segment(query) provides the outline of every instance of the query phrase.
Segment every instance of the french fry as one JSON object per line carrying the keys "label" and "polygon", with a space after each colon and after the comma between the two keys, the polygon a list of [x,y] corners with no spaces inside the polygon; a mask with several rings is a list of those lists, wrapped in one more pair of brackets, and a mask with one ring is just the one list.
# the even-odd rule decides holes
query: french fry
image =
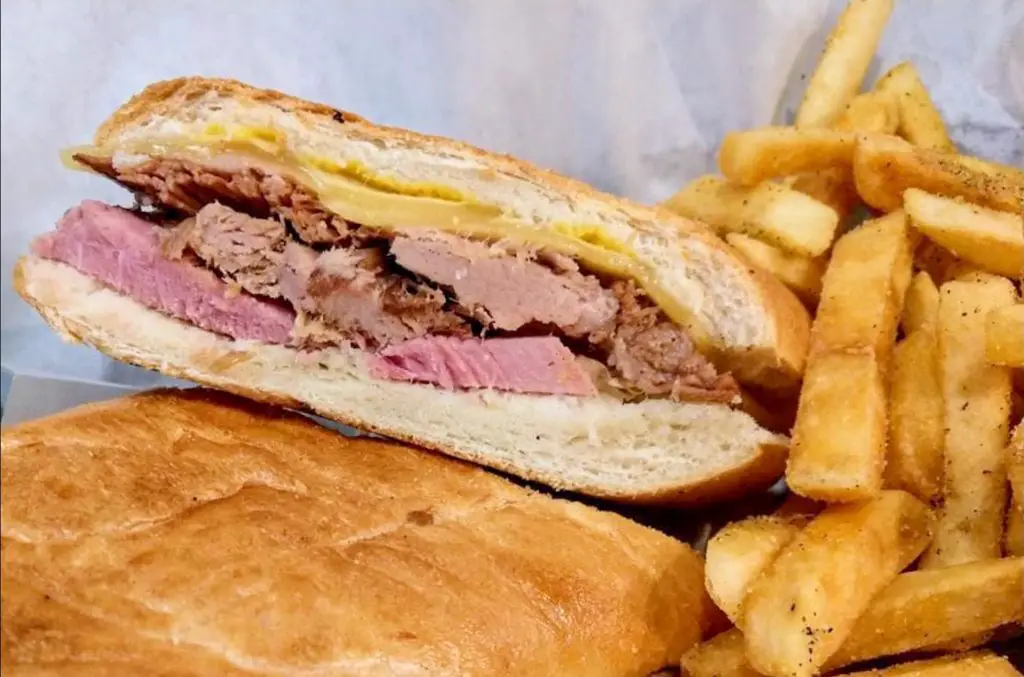
{"label": "french fry", "polygon": [[748,661],[745,652],[744,639],[741,630],[733,628],[693,647],[681,656],[680,665],[685,676],[692,677],[763,677],[763,675],[755,670]]}
{"label": "french fry", "polygon": [[1004,552],[1007,557],[1014,556],[1024,556],[1024,507],[1020,499],[1014,498],[1011,504],[1011,508],[1008,514],[1005,540],[1004,547]]}
{"label": "french fry", "polygon": [[892,0],[861,0],[850,2],[827,39],[825,49],[810,80],[802,102],[797,112],[795,123],[797,127],[828,127],[838,119],[845,107],[859,90],[893,6]]}
{"label": "french fry", "polygon": [[970,271],[978,270],[975,266],[959,259],[949,250],[924,237],[915,249],[914,260],[915,267],[929,275],[937,286],[957,278]]}
{"label": "french fry", "polygon": [[938,348],[933,320],[925,320],[924,327],[913,332],[895,348],[890,381],[889,454],[884,474],[886,487],[905,490],[927,503],[935,504],[941,496],[943,485],[943,427],[944,409],[938,359]]}
{"label": "french fry", "polygon": [[848,216],[860,202],[860,198],[856,191],[853,181],[852,173],[848,170],[842,169],[830,169],[797,176],[793,178],[791,188],[810,197],[834,210],[842,218]]}
{"label": "french fry", "polygon": [[917,189],[908,189],[904,196],[905,208],[913,226],[927,237],[945,247],[961,258],[988,272],[1009,277],[1018,277],[1024,275],[1024,217],[978,206],[957,199],[940,197]]}
{"label": "french fry", "polygon": [[895,98],[887,93],[875,91],[869,91],[853,97],[832,128],[841,131],[854,131],[884,134],[893,134],[897,131],[900,119],[898,105]]}
{"label": "french fry", "polygon": [[827,251],[833,240],[838,223],[838,216],[832,209],[801,193],[777,184],[767,183],[751,188],[738,187],[718,176],[704,176],[692,182],[664,203],[665,207],[683,216],[704,222],[713,228],[721,235],[732,232],[743,233],[793,253],[816,258]]}
{"label": "french fry", "polygon": [[858,192],[867,204],[883,211],[893,211],[903,206],[903,193],[909,188],[917,188],[937,195],[962,198],[973,203],[1019,216],[1024,208],[1024,172],[966,161],[959,155],[917,147],[896,136],[862,134],[858,139],[853,162],[854,181]]}
{"label": "french fry", "polygon": [[931,99],[914,65],[909,62],[902,62],[888,71],[876,84],[875,91],[891,95],[898,107],[899,119],[898,134],[917,146],[948,152],[955,152],[955,147],[949,136],[942,118]]}
{"label": "french fry", "polygon": [[756,129],[728,133],[722,142],[719,152],[719,166],[726,178],[740,185],[752,186],[769,179],[833,168],[850,168],[857,139],[856,133],[824,129],[798,129],[791,127],[764,127]]}
{"label": "french fry", "polygon": [[1016,557],[980,561],[939,569],[913,571],[900,575],[875,598],[867,610],[856,622],[847,640],[828,662],[827,669],[833,669],[864,660],[901,654],[939,643],[951,642],[995,629],[1007,623],[1024,620],[1024,558]]}
{"label": "french fry", "polygon": [[810,516],[795,516],[787,518],[772,516],[760,516],[731,523],[724,527],[709,541],[705,557],[705,580],[706,588],[713,601],[735,624],[739,618],[741,610],[751,584],[787,543],[791,541],[810,520]]}
{"label": "french fry", "polygon": [[880,364],[885,365],[893,344],[906,290],[911,280],[911,251],[903,212],[895,212],[881,218],[866,222],[837,241],[823,279],[822,297],[812,329],[811,352],[846,350],[870,350],[878,356]]}
{"label": "french fry", "polygon": [[[835,670],[858,662],[907,653],[940,643],[947,643],[988,632],[1007,624],[1024,620],[1024,557],[980,561],[941,569],[908,572],[899,575],[873,598],[866,611],[857,619],[843,645],[826,661],[825,671]],[[690,672],[695,677],[753,677],[759,674],[746,658],[747,645],[742,631],[734,628],[694,647],[683,656],[682,667],[698,666],[699,670]]]}
{"label": "french fry", "polygon": [[1014,430],[1006,452],[1007,473],[1014,495],[1018,502],[1018,508],[1024,507],[1024,422],[1018,424]]}
{"label": "french fry", "polygon": [[887,424],[887,400],[884,379],[911,270],[911,252],[902,211],[862,225],[838,240],[823,280],[822,296],[811,334],[811,348],[795,424],[786,478],[791,490],[804,496],[823,501],[849,501],[873,497],[881,488],[885,455]]}
{"label": "french fry", "polygon": [[986,323],[985,350],[988,363],[1019,368],[1024,368],[1024,302],[992,310],[989,314]]}
{"label": "french fry", "polygon": [[1021,673],[1017,671],[1007,659],[990,651],[979,651],[970,653],[910,662],[885,668],[838,675],[835,677],[963,677],[967,675],[974,677],[1020,677]]}
{"label": "french fry", "polygon": [[924,550],[930,536],[931,515],[921,502],[906,492],[889,491],[870,501],[827,508],[787,544],[753,585],[743,605],[740,627],[744,634],[747,657],[756,670],[774,677],[809,677],[818,671],[847,638],[857,619],[867,608],[873,597]]}
{"label": "french fry", "polygon": [[939,291],[928,272],[921,271],[915,275],[905,297],[903,312],[901,323],[904,333],[908,334],[926,328],[934,328],[937,322],[939,299]]}
{"label": "french fry", "polygon": [[775,510],[774,515],[782,518],[797,517],[807,518],[817,516],[825,506],[823,503],[809,499],[794,493],[789,493],[781,505]]}
{"label": "french fry", "polygon": [[[849,215],[860,200],[853,183],[852,168],[845,167],[822,170],[795,176],[791,187],[829,206],[842,217]],[[895,132],[899,117],[894,98],[873,91],[855,96],[832,128],[843,131],[855,131],[890,134]]]}
{"label": "french fry", "polygon": [[810,362],[805,373],[796,422],[794,428],[786,477],[791,490],[803,496],[824,501],[858,500],[876,495],[882,486],[887,422],[885,383],[877,358],[869,353],[828,353]]}
{"label": "french fry", "polygon": [[1008,368],[988,364],[985,355],[985,321],[989,311],[1016,302],[1016,291],[1008,279],[992,278],[986,281],[945,283],[940,290],[938,337],[941,380],[945,411],[944,422],[945,497],[940,512],[935,537],[919,564],[924,568],[940,567],[1000,556],[1007,498],[1007,476],[1005,449],[1009,426],[1011,375]]}
{"label": "french fry", "polygon": [[748,262],[761,268],[773,275],[789,288],[808,305],[816,305],[820,294],[825,265],[824,260],[789,253],[783,250],[741,233],[728,233],[725,237],[726,242],[733,246]]}

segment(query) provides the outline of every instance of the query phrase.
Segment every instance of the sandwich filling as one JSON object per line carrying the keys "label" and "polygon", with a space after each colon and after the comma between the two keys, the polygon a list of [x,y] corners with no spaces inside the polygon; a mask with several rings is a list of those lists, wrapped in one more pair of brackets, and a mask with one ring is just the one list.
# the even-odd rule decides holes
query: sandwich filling
{"label": "sandwich filling", "polygon": [[699,353],[685,330],[670,320],[634,283],[585,271],[570,257],[503,242],[488,242],[417,227],[380,230],[354,223],[324,209],[313,194],[284,177],[251,167],[215,168],[189,160],[157,158],[115,166],[112,159],[79,155],[74,159],[122,183],[140,196],[140,204],[132,211],[89,200],[67,212],[54,230],[33,244],[36,256],[61,262],[156,311],[233,339],[289,345],[305,352],[346,345],[365,351],[370,373],[376,378],[424,383],[450,389],[493,389],[525,393],[591,396],[606,392],[623,399],[666,397],[681,401],[732,403],[738,399],[738,384]]}

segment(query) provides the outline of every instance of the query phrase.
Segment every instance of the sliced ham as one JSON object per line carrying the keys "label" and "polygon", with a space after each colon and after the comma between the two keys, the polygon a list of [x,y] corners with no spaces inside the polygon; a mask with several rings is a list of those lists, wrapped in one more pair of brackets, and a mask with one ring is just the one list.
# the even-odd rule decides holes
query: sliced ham
{"label": "sliced ham", "polygon": [[190,260],[171,260],[162,255],[160,229],[132,212],[94,201],[86,201],[67,212],[58,223],[57,230],[40,237],[33,244],[32,249],[37,256],[67,264],[120,293],[129,296],[150,308],[210,331],[236,338],[278,344],[288,342],[295,316],[288,306],[237,292],[213,272]]}
{"label": "sliced ham", "polygon": [[447,389],[492,389],[522,393],[553,394],[592,396],[597,392],[587,369],[578,363],[573,353],[556,338],[550,336],[497,338],[480,340],[433,336],[415,339],[389,347],[370,357],[371,374],[378,378],[431,384]]}

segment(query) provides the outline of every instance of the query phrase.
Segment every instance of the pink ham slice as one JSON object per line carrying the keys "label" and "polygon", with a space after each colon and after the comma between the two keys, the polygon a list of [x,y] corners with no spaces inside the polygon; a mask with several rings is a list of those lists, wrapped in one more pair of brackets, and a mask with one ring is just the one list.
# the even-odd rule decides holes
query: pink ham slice
{"label": "pink ham slice", "polygon": [[522,393],[592,396],[596,394],[596,389],[587,371],[575,358],[572,352],[555,337],[516,337],[479,340],[434,336],[414,339],[386,348],[369,358],[371,374],[380,379],[426,383],[449,389],[492,389]]}
{"label": "pink ham slice", "polygon": [[295,315],[287,306],[234,291],[213,272],[187,260],[170,260],[162,255],[160,229],[130,211],[93,201],[86,201],[65,213],[55,230],[35,240],[31,248],[38,257],[61,262],[150,308],[213,332],[239,339],[281,344],[289,342]]}

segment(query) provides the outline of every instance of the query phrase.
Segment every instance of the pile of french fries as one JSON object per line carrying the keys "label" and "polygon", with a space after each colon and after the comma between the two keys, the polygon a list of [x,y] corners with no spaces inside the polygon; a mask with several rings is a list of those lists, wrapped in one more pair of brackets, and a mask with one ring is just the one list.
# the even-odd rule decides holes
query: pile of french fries
{"label": "pile of french fries", "polygon": [[[814,314],[807,367],[799,397],[786,480],[791,495],[775,513],[728,524],[709,540],[706,561],[706,589],[734,626],[682,656],[683,673],[696,677],[809,677],[826,674],[934,677],[949,675],[1021,675],[1006,659],[983,647],[994,640],[1024,636],[1024,319],[1024,171],[958,153],[913,64],[901,63],[862,93],[864,77],[892,9],[893,0],[851,0],[831,35],[792,125],[728,133],[718,154],[721,176],[700,177],[664,203],[671,210],[709,225],[753,265],[764,269],[794,291]],[[844,674],[848,666],[881,659],[891,667]]]}

